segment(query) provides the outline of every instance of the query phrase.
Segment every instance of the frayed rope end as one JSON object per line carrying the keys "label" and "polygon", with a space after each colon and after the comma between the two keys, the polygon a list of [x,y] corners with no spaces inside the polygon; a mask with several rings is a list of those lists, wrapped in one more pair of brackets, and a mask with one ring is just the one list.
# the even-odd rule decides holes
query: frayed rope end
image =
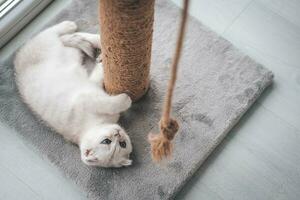
{"label": "frayed rope end", "polygon": [[171,156],[173,148],[173,146],[170,140],[166,139],[162,134],[156,134],[150,133],[148,137],[148,139],[151,145],[151,149],[152,157],[153,161],[158,162],[164,159],[164,158],[168,158]]}
{"label": "frayed rope end", "polygon": [[165,158],[170,158],[172,154],[173,149],[173,145],[171,141],[174,137],[179,128],[178,122],[176,120],[172,119],[167,123],[167,125],[160,121],[160,133],[158,134],[149,133],[148,139],[151,145],[151,149],[152,157],[153,161],[158,162],[159,162]]}

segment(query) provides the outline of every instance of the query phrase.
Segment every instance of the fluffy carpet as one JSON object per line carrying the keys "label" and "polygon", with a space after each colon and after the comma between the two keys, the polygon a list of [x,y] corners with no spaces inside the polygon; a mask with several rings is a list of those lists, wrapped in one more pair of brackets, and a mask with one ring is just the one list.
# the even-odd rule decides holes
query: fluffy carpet
{"label": "fluffy carpet", "polygon": [[[156,4],[151,76],[151,87],[146,96],[121,117],[120,123],[128,132],[132,140],[134,148],[132,156],[134,166],[118,169],[104,169],[85,166],[80,160],[79,150],[76,146],[66,142],[57,134],[34,117],[18,96],[13,78],[13,66],[0,66],[0,120],[19,132],[22,137],[33,144],[40,153],[45,156],[87,192],[88,197],[92,199],[171,199],[187,181],[240,118],[272,81],[273,76],[271,72],[260,65],[247,56],[242,54],[227,41],[190,17],[180,66],[178,83],[176,89],[173,113],[180,122],[181,129],[175,140],[175,147],[174,158],[164,167],[153,164],[149,153],[150,147],[146,140],[148,132],[157,130],[157,126],[169,73],[169,66],[174,49],[180,16],[179,9],[171,3],[165,0],[158,0]],[[75,0],[46,26],[65,20],[71,20],[76,21],[82,31],[97,32],[98,27],[97,10],[97,0],[84,1],[80,0]]]}

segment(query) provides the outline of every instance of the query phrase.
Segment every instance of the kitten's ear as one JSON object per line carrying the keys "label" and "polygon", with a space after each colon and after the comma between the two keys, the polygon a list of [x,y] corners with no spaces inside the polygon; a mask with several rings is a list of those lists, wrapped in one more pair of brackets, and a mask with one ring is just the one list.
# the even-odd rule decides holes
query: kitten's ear
{"label": "kitten's ear", "polygon": [[124,166],[130,166],[132,164],[132,160],[128,159],[124,159],[126,160],[121,161],[121,165]]}

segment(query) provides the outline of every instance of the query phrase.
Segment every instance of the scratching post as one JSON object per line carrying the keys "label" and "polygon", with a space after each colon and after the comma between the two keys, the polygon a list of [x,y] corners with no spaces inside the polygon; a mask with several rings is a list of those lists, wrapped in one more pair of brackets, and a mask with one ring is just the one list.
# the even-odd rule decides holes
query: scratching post
{"label": "scratching post", "polygon": [[104,86],[107,92],[111,94],[128,93],[134,102],[145,94],[149,86],[149,77],[151,53],[154,12],[154,0],[99,0],[100,14],[100,29],[102,53],[102,57],[104,69]]}

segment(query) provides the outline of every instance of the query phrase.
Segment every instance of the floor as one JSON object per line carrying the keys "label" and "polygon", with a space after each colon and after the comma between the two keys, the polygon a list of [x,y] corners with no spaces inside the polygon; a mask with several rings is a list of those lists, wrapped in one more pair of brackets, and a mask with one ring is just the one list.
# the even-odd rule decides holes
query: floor
{"label": "floor", "polygon": [[[259,100],[246,114],[241,121],[230,133],[216,150],[179,194],[176,199],[196,200],[201,199],[217,200],[228,199],[300,199],[300,105],[300,0],[192,0],[191,14],[215,31],[230,41],[241,50],[274,72],[275,78],[273,86],[267,90]],[[29,144],[24,143],[15,132],[0,124],[0,139],[1,143],[0,160],[0,199],[76,199],[85,199],[83,192],[63,176],[61,172],[33,151]],[[30,37],[30,31],[37,28],[45,21],[62,7],[61,1],[55,1],[49,8],[23,31],[6,47],[0,50],[0,61],[7,56],[23,41]],[[180,0],[172,0],[179,4]]]}

